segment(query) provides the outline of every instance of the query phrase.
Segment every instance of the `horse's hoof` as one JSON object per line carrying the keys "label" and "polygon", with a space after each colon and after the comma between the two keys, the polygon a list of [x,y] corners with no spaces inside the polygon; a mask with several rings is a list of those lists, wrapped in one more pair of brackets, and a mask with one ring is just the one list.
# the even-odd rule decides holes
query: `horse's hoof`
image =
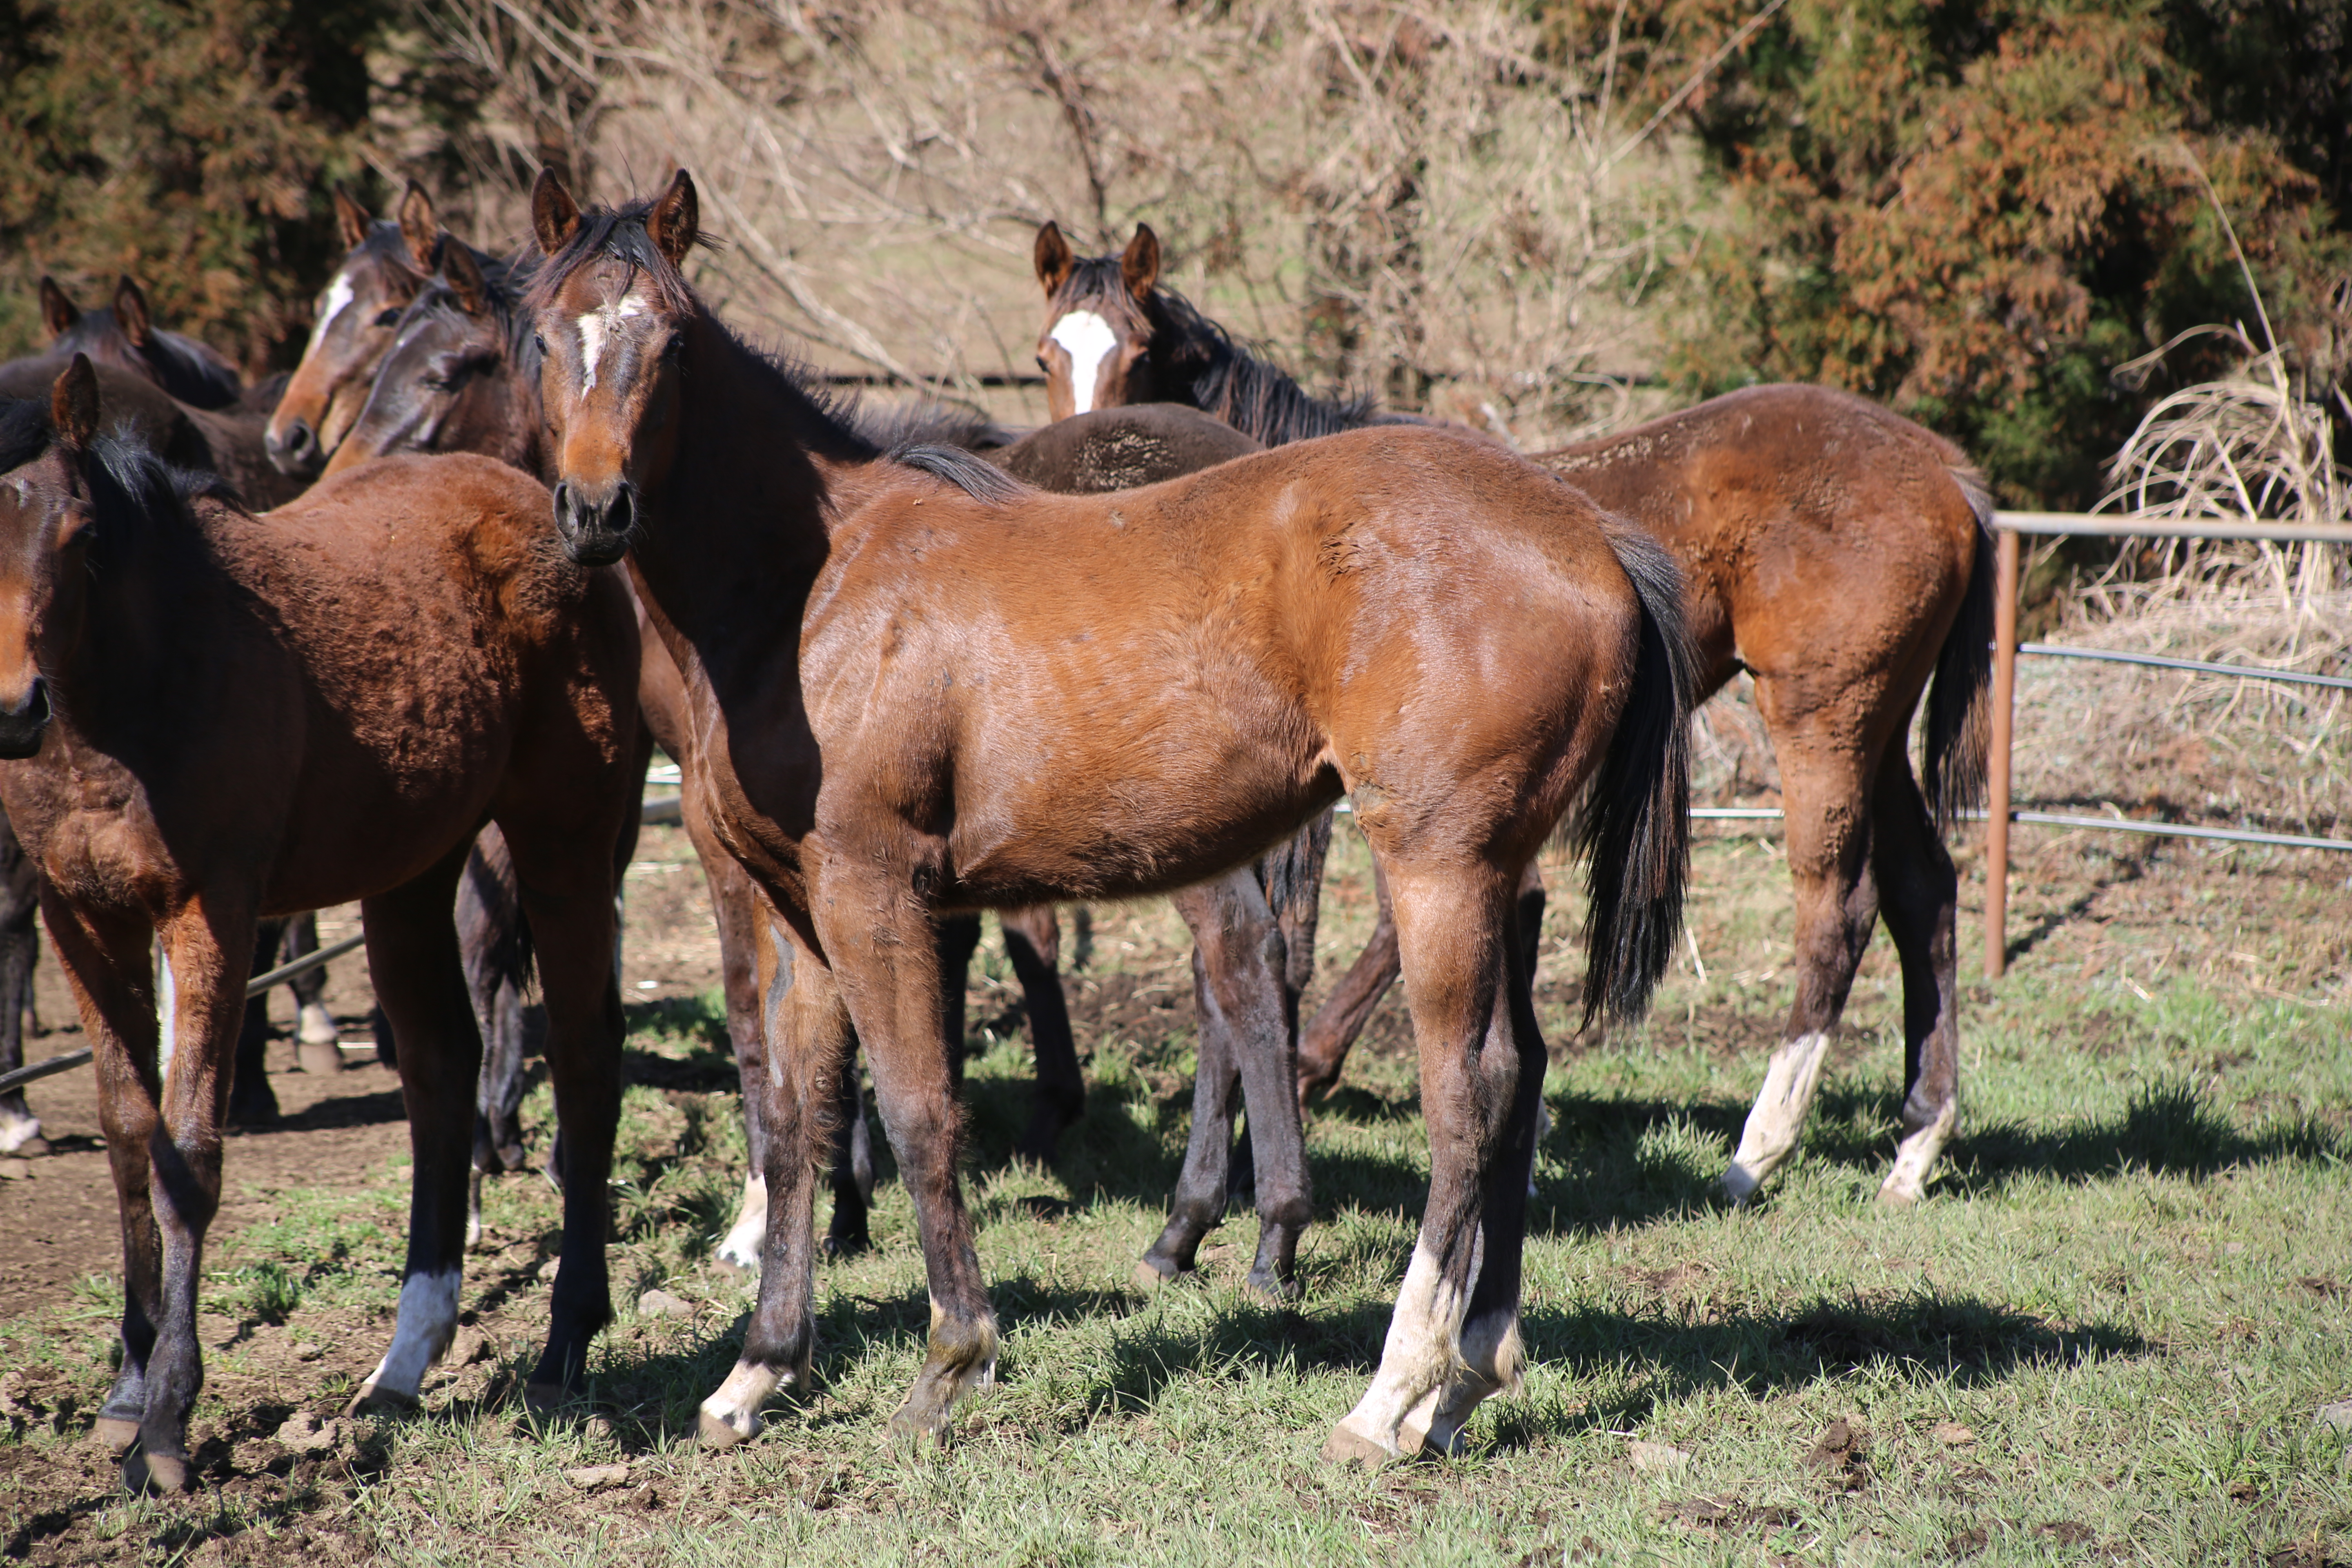
{"label": "horse's hoof", "polygon": [[526,1412],[534,1420],[544,1421],[555,1417],[573,1405],[577,1397],[576,1392],[560,1384],[532,1381],[526,1383],[523,1392],[523,1402]]}
{"label": "horse's hoof", "polygon": [[1163,1270],[1147,1258],[1139,1263],[1132,1275],[1132,1283],[1136,1289],[1148,1295],[1155,1294],[1181,1281],[1185,1276],[1183,1272],[1171,1273]]}
{"label": "horse's hoof", "polygon": [[370,1415],[411,1414],[419,1407],[419,1400],[415,1395],[380,1386],[372,1381],[362,1384],[342,1412],[343,1418],[351,1418]]}
{"label": "horse's hoof", "polygon": [[1301,1298],[1302,1290],[1297,1281],[1263,1279],[1254,1273],[1242,1283],[1241,1293],[1245,1299],[1257,1305],[1274,1309],[1282,1309],[1293,1305]]}
{"label": "horse's hoof", "polygon": [[1376,1468],[1399,1461],[1403,1456],[1353,1430],[1344,1421],[1335,1426],[1322,1451],[1322,1457],[1327,1462],[1341,1464],[1353,1463],[1370,1468]]}
{"label": "horse's hoof", "polygon": [[297,1061],[301,1071],[312,1074],[332,1074],[341,1072],[343,1067],[340,1048],[333,1041],[320,1042],[303,1040],[297,1044]]}
{"label": "horse's hoof", "polygon": [[[838,1236],[828,1234],[821,1244],[822,1252],[830,1260],[839,1261],[856,1257],[871,1249],[870,1236],[863,1232]],[[748,1271],[756,1277],[759,1271],[756,1265]]]}
{"label": "horse's hoof", "polygon": [[1876,1201],[1884,1207],[1894,1209],[1906,1209],[1916,1206],[1922,1199],[1924,1194],[1916,1189],[1900,1186],[1891,1181],[1879,1188]]}
{"label": "horse's hoof", "polygon": [[748,1414],[748,1427],[740,1427],[706,1408],[698,1413],[698,1438],[703,1447],[724,1448],[742,1444],[757,1435],[761,1427],[761,1417],[756,1410]]}
{"label": "horse's hoof", "polygon": [[949,1411],[929,1408],[918,1409],[912,1398],[894,1414],[887,1425],[888,1436],[903,1441],[910,1440],[919,1447],[934,1447],[943,1449],[951,1445],[952,1423]]}
{"label": "horse's hoof", "polygon": [[151,1454],[135,1449],[123,1458],[121,1470],[125,1488],[134,1493],[184,1494],[193,1489],[194,1478],[187,1461],[182,1458]]}
{"label": "horse's hoof", "polygon": [[1762,1184],[1759,1180],[1741,1166],[1736,1164],[1727,1168],[1715,1185],[1715,1193],[1724,1202],[1735,1209],[1743,1209],[1752,1206],[1759,1195]]}
{"label": "horse's hoof", "polygon": [[118,1458],[131,1450],[139,1441],[140,1423],[137,1419],[100,1416],[93,1424],[93,1436]]}

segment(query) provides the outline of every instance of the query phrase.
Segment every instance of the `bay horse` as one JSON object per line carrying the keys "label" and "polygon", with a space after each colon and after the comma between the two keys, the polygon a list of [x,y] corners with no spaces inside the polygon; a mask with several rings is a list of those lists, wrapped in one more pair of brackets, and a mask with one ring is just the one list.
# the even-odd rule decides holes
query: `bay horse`
{"label": "bay horse", "polygon": [[[1884,919],[1901,961],[1906,1069],[1898,1147],[1879,1197],[1900,1205],[1922,1197],[1957,1118],[1957,878],[1943,836],[1983,792],[1993,588],[1991,500],[1982,478],[1950,442],[1866,400],[1826,388],[1775,384],[1745,389],[1622,432],[1533,457],[1670,549],[1682,569],[1687,620],[1698,643],[1701,700],[1747,669],[1782,774],[1787,856],[1795,889],[1796,998],[1720,1190],[1746,1205],[1795,1150],[1853,980],[1875,923]],[[1037,350],[1054,411],[1161,398],[1205,409],[1270,446],[1381,421],[1370,399],[1316,399],[1160,282],[1160,247],[1143,224],[1120,255],[1078,258],[1051,222],[1036,237],[1034,266],[1048,303]],[[1336,1082],[1350,1044],[1398,972],[1397,933],[1382,889],[1382,919],[1364,952],[1307,1026],[1300,1047],[1302,1099]],[[1920,785],[1906,739],[1924,690],[1927,695]]]}
{"label": "bay horse", "polygon": [[[527,258],[483,266],[460,247],[445,248],[440,270],[409,305],[367,398],[327,468],[328,473],[391,451],[473,450],[544,477],[537,353],[528,318],[517,309],[516,283],[530,275]],[[1164,405],[1061,423],[991,451],[991,461],[1055,489],[1097,490],[1150,482],[1258,448],[1229,426]],[[757,934],[751,886],[733,859],[702,828],[699,813],[682,812],[712,891],[730,1036],[747,1088],[743,1107],[753,1164],[737,1219],[715,1249],[720,1262],[755,1271],[766,1223],[760,1096],[749,1089],[764,1070],[761,1012],[751,955]],[[1038,1096],[1018,1152],[1048,1162],[1060,1132],[1084,1108],[1084,1088],[1056,968],[1057,926],[1050,905],[1000,911],[1008,952],[1025,990],[1037,1063]],[[861,1099],[852,1072],[845,1076],[835,1152],[827,1250],[848,1254],[870,1245],[866,1215],[873,1177]],[[1153,1283],[1192,1268],[1202,1237],[1224,1215],[1227,1178],[1221,1142],[1213,1152],[1203,1143],[1180,1185],[1179,1215],[1142,1270]],[[1288,943],[1286,1008],[1293,1020],[1311,950],[1315,900],[1291,896],[1318,879],[1328,827],[1295,847],[1261,884]],[[522,1060],[519,1037],[493,1027],[485,1061],[477,1172],[493,1169],[485,1154],[510,1142]],[[659,638],[646,636],[639,694],[649,727],[674,758],[685,759],[691,738],[680,676]],[[999,434],[919,408],[876,416],[858,411],[866,437],[884,447],[933,437],[965,444]],[[961,1042],[964,972],[981,934],[977,913],[940,921],[946,1039]],[[1290,1252],[1279,1224],[1265,1231],[1277,1241],[1253,1273],[1253,1289],[1276,1297],[1291,1291]],[[1218,1110],[1201,1123],[1229,1130],[1236,1067],[1195,1080]],[[1254,946],[1236,932],[1206,950],[1236,953]],[[489,1003],[478,978],[478,1009],[486,1019],[512,1014]],[[1200,1011],[1212,1028],[1223,1014],[1205,1002]],[[682,768],[683,795],[698,787],[696,772]],[[1234,1057],[1212,1046],[1212,1066]]]}
{"label": "bay horse", "polygon": [[283,473],[306,477],[320,475],[361,408],[405,308],[431,275],[443,247],[461,244],[440,229],[430,198],[413,182],[407,188],[393,219],[377,222],[339,184],[331,192],[338,232],[347,252],[314,303],[313,325],[305,350],[265,428],[268,458]]}
{"label": "bay horse", "polygon": [[525,475],[475,458],[393,458],[324,485],[294,505],[260,518],[99,427],[94,376],[77,356],[50,398],[0,413],[0,800],[42,875],[41,909],[93,1047],[127,1262],[121,1372],[97,1422],[133,1489],[187,1487],[186,1418],[203,1375],[195,1318],[205,1235],[220,1200],[223,1117],[255,918],[359,900],[377,994],[401,1034],[400,1072],[415,1162],[408,1252],[394,1341],[352,1406],[409,1406],[457,1324],[478,1038],[451,922],[455,884],[478,828],[495,820],[511,848],[538,949],[554,1090],[569,1134],[562,1244],[547,1343],[528,1392],[542,1401],[580,1382],[589,1341],[609,1317],[607,1181],[619,1097],[620,999],[613,969],[612,845],[634,806],[635,626],[616,575],[570,565],[545,538],[546,491]]}
{"label": "bay horse", "polygon": [[[1636,1011],[1672,957],[1686,848],[1686,662],[1672,562],[1558,479],[1496,448],[1435,429],[1372,430],[1263,454],[1135,492],[1053,497],[949,448],[877,449],[793,374],[744,345],[702,304],[678,268],[698,238],[697,193],[682,170],[656,199],[585,212],[542,170],[531,203],[543,262],[530,294],[554,472],[553,531],[583,564],[623,560],[688,685],[702,813],[757,884],[793,973],[771,1027],[767,1237],[758,1301],[735,1369],[701,1406],[707,1442],[743,1441],[780,1384],[806,1386],[813,1352],[813,1196],[826,1111],[854,1027],[919,1220],[932,1309],[925,1363],[893,1426],[944,1439],[959,1398],[992,1379],[999,1340],[958,1180],[961,1127],[943,1038],[935,921],[941,911],[1173,892],[1244,864],[1349,791],[1392,891],[1421,1059],[1432,1156],[1431,1194],[1377,1376],[1325,1452],[1370,1459],[1454,1445],[1477,1403],[1520,1384],[1520,1256],[1543,1049],[1511,927],[1518,873],[1581,792],[1592,888],[1589,997],[1595,1009]],[[1282,1019],[1242,1021],[1281,1065]],[[1248,876],[1222,878],[1219,896],[1250,899]]]}

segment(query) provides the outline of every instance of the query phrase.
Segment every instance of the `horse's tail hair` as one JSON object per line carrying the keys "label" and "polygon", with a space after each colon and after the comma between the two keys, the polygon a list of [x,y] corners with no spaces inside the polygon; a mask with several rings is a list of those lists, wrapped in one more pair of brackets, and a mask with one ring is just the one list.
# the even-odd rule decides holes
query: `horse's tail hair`
{"label": "horse's tail hair", "polygon": [[1982,475],[1973,468],[1955,461],[1948,468],[1967,500],[1977,524],[1972,569],[1960,607],[1940,649],[1927,707],[1922,772],[1927,802],[1939,833],[1948,833],[1962,813],[1981,805],[1987,785],[1990,710],[1989,692],[1995,605],[1996,554],[1992,498]]}
{"label": "horse's tail hair", "polygon": [[1609,747],[1570,829],[1576,847],[1587,858],[1588,917],[1584,1022],[1603,1015],[1626,1022],[1639,1017],[1671,962],[1681,926],[1688,857],[1689,718],[1696,689],[1696,658],[1685,623],[1680,571],[1663,545],[1630,526],[1612,524],[1605,528],[1609,543],[1635,590],[1639,607],[1638,646],[1632,683]]}

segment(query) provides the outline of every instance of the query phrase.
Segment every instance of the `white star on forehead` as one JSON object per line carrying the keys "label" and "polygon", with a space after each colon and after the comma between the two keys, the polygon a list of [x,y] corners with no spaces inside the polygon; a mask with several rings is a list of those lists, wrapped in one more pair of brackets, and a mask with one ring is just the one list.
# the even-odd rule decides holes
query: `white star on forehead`
{"label": "white star on forehead", "polygon": [[646,304],[642,296],[634,290],[575,319],[581,341],[583,394],[594,390],[603,353],[609,341],[617,336],[622,321],[648,313]]}

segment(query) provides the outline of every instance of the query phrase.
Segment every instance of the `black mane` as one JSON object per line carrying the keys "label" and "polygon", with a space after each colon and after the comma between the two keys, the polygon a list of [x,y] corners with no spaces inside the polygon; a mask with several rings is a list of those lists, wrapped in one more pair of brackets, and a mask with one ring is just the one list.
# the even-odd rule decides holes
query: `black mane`
{"label": "black mane", "polygon": [[1145,306],[1154,329],[1153,350],[1171,376],[1187,390],[1185,400],[1271,447],[1391,421],[1370,394],[1328,400],[1309,395],[1292,376],[1245,349],[1176,290],[1156,287]]}
{"label": "black mane", "polygon": [[[152,528],[154,521],[184,520],[188,503],[200,497],[236,500],[216,475],[175,468],[127,426],[97,435],[85,457],[81,470],[90,486],[98,551],[110,551],[158,533],[193,544],[194,529]],[[45,399],[0,399],[0,474],[10,472],[41,458],[57,440],[50,408]]]}

